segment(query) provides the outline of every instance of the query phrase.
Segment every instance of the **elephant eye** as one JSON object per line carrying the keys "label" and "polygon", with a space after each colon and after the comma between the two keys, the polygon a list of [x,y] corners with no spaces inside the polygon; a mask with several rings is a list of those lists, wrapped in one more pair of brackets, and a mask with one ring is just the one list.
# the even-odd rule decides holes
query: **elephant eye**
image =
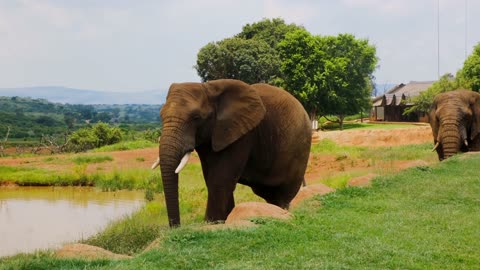
{"label": "elephant eye", "polygon": [[198,113],[194,113],[194,115],[193,113],[191,117],[192,119],[192,120],[196,121],[201,119],[201,117]]}

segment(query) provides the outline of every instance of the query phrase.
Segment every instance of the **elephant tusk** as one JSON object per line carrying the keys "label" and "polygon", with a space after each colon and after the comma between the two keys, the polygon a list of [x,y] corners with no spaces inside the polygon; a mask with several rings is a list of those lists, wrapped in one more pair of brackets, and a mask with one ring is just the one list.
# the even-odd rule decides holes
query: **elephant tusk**
{"label": "elephant tusk", "polygon": [[157,158],[156,162],[151,166],[151,168],[152,170],[159,166],[160,162],[160,158]]}
{"label": "elephant tusk", "polygon": [[177,174],[184,168],[188,161],[191,154],[191,152],[187,152],[181,160],[180,163],[176,169],[175,172]]}
{"label": "elephant tusk", "polygon": [[432,152],[436,150],[438,147],[440,143],[438,142],[437,142],[432,150]]}
{"label": "elephant tusk", "polygon": [[464,141],[465,146],[469,147],[468,146],[468,142],[466,138]]}

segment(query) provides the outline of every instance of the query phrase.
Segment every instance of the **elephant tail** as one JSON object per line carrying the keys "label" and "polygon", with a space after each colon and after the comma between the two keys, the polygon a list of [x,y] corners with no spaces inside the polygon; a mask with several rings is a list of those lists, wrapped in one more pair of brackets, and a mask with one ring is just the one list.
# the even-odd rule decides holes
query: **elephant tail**
{"label": "elephant tail", "polygon": [[306,181],[304,177],[302,181],[302,186],[305,187],[306,185]]}

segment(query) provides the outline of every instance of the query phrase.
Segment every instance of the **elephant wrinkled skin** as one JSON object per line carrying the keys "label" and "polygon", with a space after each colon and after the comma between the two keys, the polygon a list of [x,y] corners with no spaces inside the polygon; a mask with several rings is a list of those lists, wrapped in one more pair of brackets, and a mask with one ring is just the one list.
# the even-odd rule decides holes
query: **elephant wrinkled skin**
{"label": "elephant wrinkled skin", "polygon": [[250,85],[237,80],[224,79],[203,83],[175,83],[170,86],[166,102],[160,112],[164,124],[159,149],[159,158],[170,227],[180,226],[180,220],[178,194],[178,173],[188,158],[188,154],[195,150],[199,156],[208,192],[207,206],[205,218],[208,221],[224,221],[235,206],[233,193],[238,182],[251,187],[254,193],[263,198],[269,203],[286,208],[297,193],[302,183],[308,160],[311,142],[311,130],[308,116],[301,104],[286,91],[266,84],[256,84]]}
{"label": "elephant wrinkled skin", "polygon": [[434,148],[437,152],[439,160],[443,160],[459,152],[476,151],[480,151],[480,94],[469,90],[456,90],[439,94],[435,98],[429,113],[429,120],[432,130],[435,147]]}

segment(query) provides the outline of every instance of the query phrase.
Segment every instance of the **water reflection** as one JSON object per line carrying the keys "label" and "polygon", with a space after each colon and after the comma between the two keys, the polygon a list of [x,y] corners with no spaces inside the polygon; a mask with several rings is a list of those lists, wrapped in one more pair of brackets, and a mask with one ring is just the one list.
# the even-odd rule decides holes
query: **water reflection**
{"label": "water reflection", "polygon": [[59,247],[62,243],[74,241],[91,236],[100,230],[111,221],[133,212],[143,204],[143,192],[128,191],[102,192],[93,188],[65,187],[36,187],[4,188],[0,187],[0,256],[12,255],[19,252],[29,252],[37,249],[54,248]]}

